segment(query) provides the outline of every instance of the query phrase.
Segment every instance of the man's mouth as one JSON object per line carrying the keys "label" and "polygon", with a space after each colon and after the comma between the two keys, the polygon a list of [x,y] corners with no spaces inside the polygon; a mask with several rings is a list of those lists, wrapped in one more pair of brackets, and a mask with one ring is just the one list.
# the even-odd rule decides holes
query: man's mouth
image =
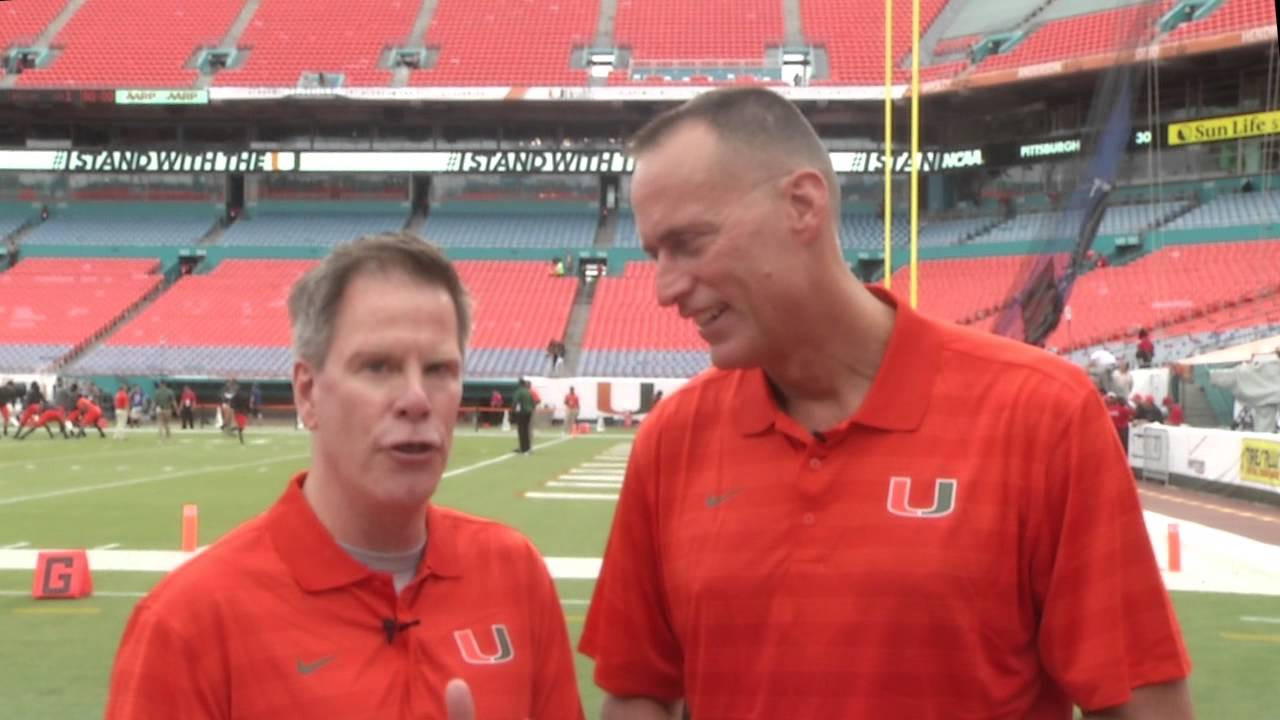
{"label": "man's mouth", "polygon": [[728,309],[728,305],[721,305],[715,308],[699,314],[695,318],[695,322],[700,328],[704,328],[712,323],[724,314]]}

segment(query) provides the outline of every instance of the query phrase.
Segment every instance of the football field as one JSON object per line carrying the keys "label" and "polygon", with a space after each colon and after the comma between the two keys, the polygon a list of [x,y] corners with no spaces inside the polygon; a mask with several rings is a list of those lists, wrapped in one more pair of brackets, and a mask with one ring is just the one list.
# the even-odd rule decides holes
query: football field
{"label": "football field", "polygon": [[[42,432],[21,443],[0,439],[0,638],[0,717],[100,718],[113,654],[131,607],[163,575],[160,570],[126,571],[109,567],[163,567],[163,554],[131,551],[176,551],[180,546],[182,505],[199,506],[201,544],[207,544],[274,502],[291,475],[307,465],[308,436],[290,430],[249,432],[246,446],[207,430],[179,433],[164,443],[146,429],[118,442],[93,437],[75,441],[47,438]],[[535,437],[537,451],[530,457],[513,456],[514,434],[458,432],[449,471],[436,496],[437,503],[504,521],[531,537],[553,567],[589,567],[602,553],[631,436],[605,433],[569,438],[545,433]],[[1280,665],[1280,596],[1176,591],[1174,597],[1194,664],[1191,689],[1201,718],[1275,718],[1280,696],[1274,670]],[[94,596],[72,601],[33,601],[30,597],[34,549],[81,548],[92,550]],[[591,579],[556,580],[575,644],[593,587]],[[588,717],[596,717],[600,696],[590,679],[589,661],[578,657],[579,680]]]}

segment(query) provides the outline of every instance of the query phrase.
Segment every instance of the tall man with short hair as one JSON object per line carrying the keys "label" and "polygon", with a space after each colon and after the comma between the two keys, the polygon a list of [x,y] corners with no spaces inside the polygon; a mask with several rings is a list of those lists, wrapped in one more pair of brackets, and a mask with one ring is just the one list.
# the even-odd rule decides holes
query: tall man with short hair
{"label": "tall man with short hair", "polygon": [[848,270],[838,241],[840,191],[826,150],[798,108],[767,88],[710,91],[653,120],[633,142],[632,203],[643,248],[656,261],[656,301],[695,323],[715,366],[652,409],[636,437],[580,647],[596,660],[595,680],[607,693],[603,719],[671,718],[682,699],[694,718],[1005,718],[1062,720],[1078,705],[1089,716],[1182,720],[1192,716],[1185,680],[1190,664],[1158,570],[1132,478],[1097,392],[1081,369],[1035,348],[921,316],[882,288],[865,288]]}

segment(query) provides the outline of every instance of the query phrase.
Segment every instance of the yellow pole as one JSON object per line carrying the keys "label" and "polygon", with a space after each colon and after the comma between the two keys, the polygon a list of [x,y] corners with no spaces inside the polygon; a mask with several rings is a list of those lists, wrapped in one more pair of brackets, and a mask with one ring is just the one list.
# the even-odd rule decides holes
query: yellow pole
{"label": "yellow pole", "polygon": [[910,205],[910,291],[909,295],[911,308],[918,307],[918,264],[920,144],[919,140],[920,106],[920,0],[913,0],[912,54],[911,149],[911,161],[910,182],[911,186]]}
{"label": "yellow pole", "polygon": [[893,68],[892,37],[892,0],[885,0],[885,55],[884,142],[885,153],[884,172],[884,206],[883,211],[884,233],[884,277],[883,282],[886,289],[891,288],[892,262],[892,166],[893,162],[892,141],[892,90]]}

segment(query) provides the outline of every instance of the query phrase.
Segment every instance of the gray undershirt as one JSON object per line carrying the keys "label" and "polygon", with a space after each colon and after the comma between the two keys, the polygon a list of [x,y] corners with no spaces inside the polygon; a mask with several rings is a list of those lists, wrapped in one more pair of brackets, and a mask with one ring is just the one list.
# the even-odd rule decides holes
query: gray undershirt
{"label": "gray undershirt", "polygon": [[395,590],[398,594],[413,578],[424,554],[426,540],[416,548],[401,552],[388,553],[366,550],[339,542],[340,546],[359,563],[374,571],[388,573],[392,575]]}

